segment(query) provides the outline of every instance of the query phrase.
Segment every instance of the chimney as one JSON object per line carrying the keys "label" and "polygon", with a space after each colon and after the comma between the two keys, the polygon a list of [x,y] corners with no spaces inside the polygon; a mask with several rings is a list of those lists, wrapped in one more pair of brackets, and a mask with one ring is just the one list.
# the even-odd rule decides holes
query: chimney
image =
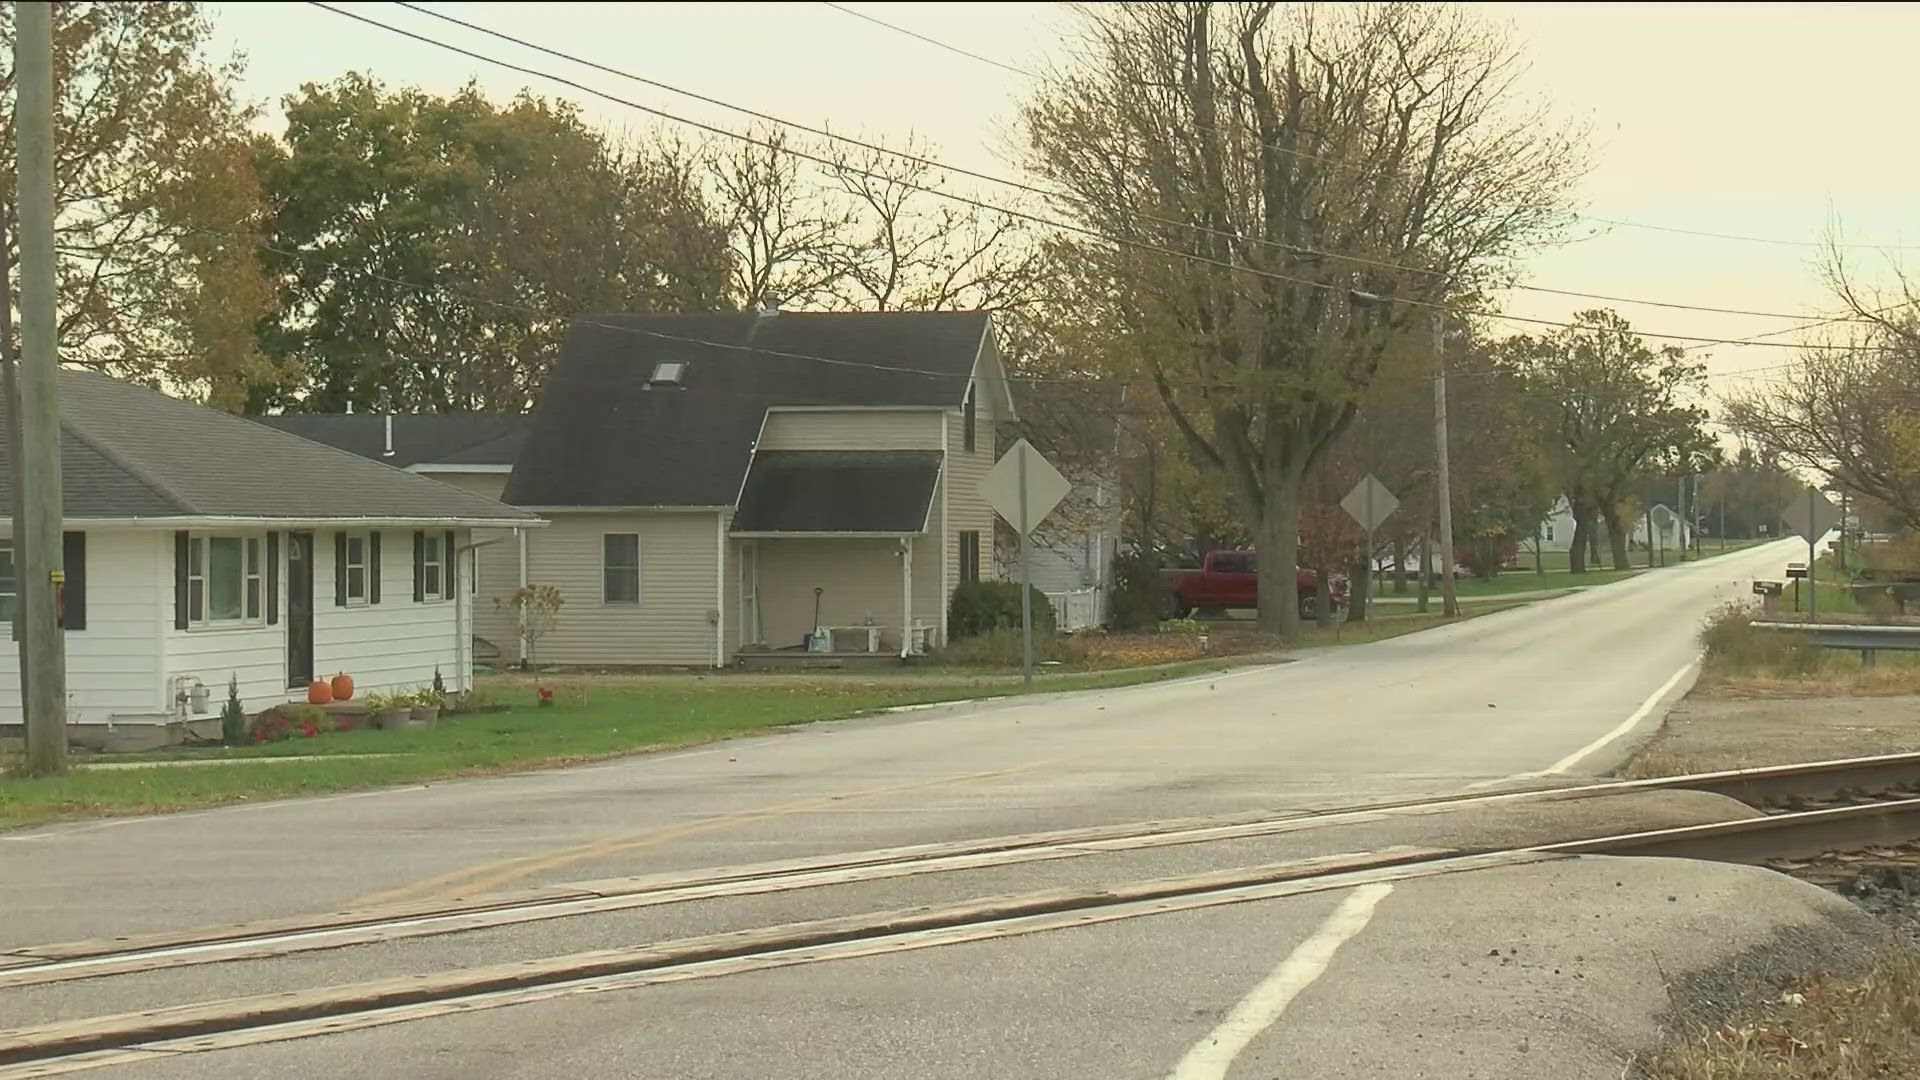
{"label": "chimney", "polygon": [[392,457],[395,453],[393,437],[393,414],[389,412],[386,416],[384,425],[385,439],[385,446],[382,457]]}

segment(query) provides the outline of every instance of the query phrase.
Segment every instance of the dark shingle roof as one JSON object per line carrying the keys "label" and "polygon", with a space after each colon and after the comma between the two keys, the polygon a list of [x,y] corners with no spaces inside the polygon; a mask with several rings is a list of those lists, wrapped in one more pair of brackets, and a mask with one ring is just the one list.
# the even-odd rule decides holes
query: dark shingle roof
{"label": "dark shingle roof", "polygon": [[737,532],[918,533],[925,530],[943,455],[938,451],[762,451],[754,456],[732,527]]}
{"label": "dark shingle roof", "polygon": [[[533,521],[532,515],[422,476],[418,476],[234,416],[93,373],[63,369],[59,381],[64,511],[68,518],[154,518],[209,517],[323,519]],[[0,508],[13,504],[3,420],[0,416]]]}
{"label": "dark shingle roof", "polygon": [[261,424],[402,468],[420,464],[458,464],[513,465],[530,423],[526,417],[480,414],[392,415],[393,456],[385,455],[388,416],[376,414],[291,414],[253,417]]}
{"label": "dark shingle roof", "polygon": [[[778,405],[915,406],[959,407],[981,351],[989,339],[990,315],[976,312],[782,313],[775,314],[593,315],[576,320],[542,396],[530,434],[505,493],[506,502],[529,506],[733,506],[767,407]],[[649,387],[656,363],[675,360],[688,364],[681,387]]]}

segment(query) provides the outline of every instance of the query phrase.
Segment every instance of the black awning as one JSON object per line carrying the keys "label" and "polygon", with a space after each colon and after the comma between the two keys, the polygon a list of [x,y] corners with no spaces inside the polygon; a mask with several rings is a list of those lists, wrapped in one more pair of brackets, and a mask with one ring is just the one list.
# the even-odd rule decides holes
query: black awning
{"label": "black awning", "polygon": [[765,451],[755,454],[732,526],[736,533],[855,534],[917,534],[925,531],[943,456],[937,451],[835,451]]}

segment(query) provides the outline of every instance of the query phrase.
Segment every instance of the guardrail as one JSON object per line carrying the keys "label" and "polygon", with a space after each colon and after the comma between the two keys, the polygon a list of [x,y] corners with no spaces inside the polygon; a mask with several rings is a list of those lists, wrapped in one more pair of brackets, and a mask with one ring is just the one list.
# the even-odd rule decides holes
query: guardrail
{"label": "guardrail", "polygon": [[1875,666],[1878,650],[1920,651],[1920,626],[1899,626],[1848,624],[1757,622],[1751,624],[1755,629],[1804,634],[1810,644],[1817,647],[1860,651],[1863,666]]}

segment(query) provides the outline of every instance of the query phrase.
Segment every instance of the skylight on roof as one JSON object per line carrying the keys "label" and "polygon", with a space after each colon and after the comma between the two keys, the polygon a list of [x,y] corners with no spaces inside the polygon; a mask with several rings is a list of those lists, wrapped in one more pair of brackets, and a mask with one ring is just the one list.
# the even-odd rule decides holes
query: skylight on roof
{"label": "skylight on roof", "polygon": [[684,375],[687,363],[678,361],[661,361],[656,364],[649,385],[664,385],[673,386],[684,385]]}

